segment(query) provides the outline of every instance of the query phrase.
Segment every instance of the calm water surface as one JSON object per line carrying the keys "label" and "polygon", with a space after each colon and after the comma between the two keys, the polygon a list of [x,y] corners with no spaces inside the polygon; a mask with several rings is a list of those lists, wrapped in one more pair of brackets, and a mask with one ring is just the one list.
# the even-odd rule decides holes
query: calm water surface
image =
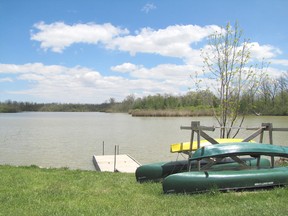
{"label": "calm water surface", "polygon": [[[72,169],[77,169],[94,170],[92,159],[92,154],[101,155],[103,150],[103,141],[105,145],[105,154],[114,154],[114,145],[119,145],[120,153],[129,154],[141,163],[145,163],[174,160],[183,156],[176,154],[170,154],[170,144],[180,142],[189,141],[191,132],[186,130],[180,130],[180,126],[189,126],[192,121],[200,121],[201,125],[210,126],[217,125],[213,117],[197,117],[193,118],[189,117],[132,117],[127,114],[83,113],[41,113],[27,112],[29,113],[0,114],[0,164],[23,165],[36,165],[44,167],[68,167]],[[288,127],[288,117],[255,117],[246,118],[244,126],[255,127],[260,126],[262,122],[272,122],[274,127]],[[274,132],[273,139],[275,144],[284,145],[288,146],[288,132]],[[244,130],[238,137],[245,137],[253,132]],[[218,131],[208,133],[215,138],[219,136]],[[267,136],[264,141],[268,141]]]}

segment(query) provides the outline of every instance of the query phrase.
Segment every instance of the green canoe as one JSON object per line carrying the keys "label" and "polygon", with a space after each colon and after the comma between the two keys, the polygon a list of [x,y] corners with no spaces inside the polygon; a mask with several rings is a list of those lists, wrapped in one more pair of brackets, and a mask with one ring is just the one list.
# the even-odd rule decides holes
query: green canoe
{"label": "green canoe", "polygon": [[[188,171],[188,160],[180,160],[178,161],[162,162],[147,164],[141,166],[137,168],[135,173],[137,182],[141,182],[150,181],[158,182],[162,180],[166,177],[172,174],[184,172]],[[188,144],[190,148],[190,142],[183,143],[171,144],[171,152],[187,152]],[[229,158],[221,160],[218,165],[226,165],[239,167],[239,164]],[[238,143],[242,141],[242,139],[215,139],[220,143]],[[246,162],[248,166],[256,166],[256,159],[252,158],[241,159]],[[190,170],[194,170],[197,169],[197,161],[190,161]],[[201,146],[213,145],[209,141],[205,140],[201,140]],[[197,141],[193,141],[193,151],[197,150]],[[201,160],[200,162],[202,166],[207,164],[207,160]],[[266,160],[262,160],[264,166],[268,165]],[[213,166],[214,169],[218,166]]]}
{"label": "green canoe", "polygon": [[224,190],[230,190],[260,188],[277,186],[288,185],[288,167],[277,167],[279,168],[259,169],[253,169],[233,171],[200,171],[181,173],[171,175],[164,179],[163,183],[163,189],[164,193],[193,193],[206,192],[213,189]]}
{"label": "green canoe", "polygon": [[[181,172],[187,171],[188,160],[182,160],[180,161],[163,162],[147,164],[141,166],[137,168],[135,173],[136,179],[140,183],[148,181],[152,181],[156,182],[161,181],[161,180],[169,175]],[[196,162],[193,162],[194,166],[196,166]]]}
{"label": "green canoe", "polygon": [[[250,143],[234,143],[224,145],[220,144],[212,146],[203,147],[195,152],[191,159],[193,161],[199,161],[205,159],[212,161],[211,166],[200,167],[200,171],[196,171],[174,174],[165,178],[162,184],[164,193],[196,193],[208,191],[212,189],[225,190],[230,190],[258,188],[261,188],[288,185],[288,167],[278,167],[274,168],[274,166],[269,167],[260,165],[262,160],[267,160],[269,159],[259,158],[263,155],[272,156],[288,157],[288,147],[277,146],[268,144]],[[217,160],[226,157],[233,157],[238,163],[241,159],[237,156],[242,156],[244,155],[250,155],[255,158],[257,158],[257,166],[242,166],[243,169],[223,169],[217,164]],[[214,166],[218,166],[219,170],[213,170]]]}
{"label": "green canoe", "polygon": [[191,159],[192,160],[197,160],[205,158],[216,157],[224,157],[236,155],[240,156],[241,155],[251,155],[255,156],[260,155],[273,156],[288,157],[288,147],[274,145],[268,144],[256,143],[240,142],[242,143],[220,144],[203,147],[197,150],[193,155]]}
{"label": "green canoe", "polygon": [[[151,181],[157,182],[161,181],[168,176],[174,174],[183,172],[187,172],[188,168],[188,160],[183,160],[179,161],[163,162],[147,164],[141,166],[137,168],[135,173],[137,182],[143,183],[141,182]],[[240,164],[229,158],[225,158],[220,162],[212,166],[211,169],[216,170],[227,169],[232,168],[236,169],[237,168],[241,168]],[[242,158],[246,165],[250,167],[257,167],[257,160],[253,158]],[[260,159],[260,167],[270,167],[270,161],[266,159]],[[191,170],[197,170],[197,161],[191,161]],[[204,160],[199,161],[202,167],[208,164],[208,162]]]}

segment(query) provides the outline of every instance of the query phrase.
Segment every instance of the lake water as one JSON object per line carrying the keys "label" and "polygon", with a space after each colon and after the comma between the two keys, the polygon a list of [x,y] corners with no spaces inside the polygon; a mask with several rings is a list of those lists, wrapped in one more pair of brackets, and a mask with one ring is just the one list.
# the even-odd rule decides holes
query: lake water
{"label": "lake water", "polygon": [[[120,154],[129,154],[142,164],[153,162],[174,160],[183,156],[170,153],[170,144],[179,142],[190,141],[191,130],[180,130],[180,126],[189,126],[192,121],[200,121],[201,125],[210,126],[217,125],[213,117],[132,117],[127,114],[91,113],[59,113],[23,112],[25,113],[0,114],[0,164],[21,165],[36,165],[44,167],[67,167],[74,169],[94,170],[92,159],[93,154],[102,155],[104,141],[104,147],[105,154],[114,154],[114,148],[117,144],[120,150]],[[268,117],[257,116],[246,118],[243,127],[259,127],[261,123],[268,122],[273,123],[273,127],[284,127],[288,128],[288,117]],[[275,144],[288,146],[288,132],[273,132],[273,140]],[[253,133],[253,131],[243,130],[238,137],[244,138]],[[219,131],[207,133],[216,139],[219,135]],[[263,142],[268,142],[267,135]]]}

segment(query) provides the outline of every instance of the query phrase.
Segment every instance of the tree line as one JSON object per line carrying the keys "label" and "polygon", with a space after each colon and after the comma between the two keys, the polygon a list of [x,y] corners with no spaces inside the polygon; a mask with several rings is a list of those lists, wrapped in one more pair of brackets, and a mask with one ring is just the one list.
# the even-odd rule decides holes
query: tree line
{"label": "tree line", "polygon": [[[288,115],[288,71],[280,77],[276,79],[264,79],[258,86],[256,92],[246,92],[240,96],[239,105],[239,114],[244,115]],[[216,112],[220,111],[221,102],[218,96],[209,90],[204,90],[200,91],[192,91],[182,96],[175,96],[167,94],[161,95],[160,94],[152,95],[140,98],[136,98],[131,95],[127,97],[120,103],[116,106],[121,110],[127,112],[130,110],[141,109],[145,110],[186,109],[194,110],[207,109],[212,109]]]}
{"label": "tree line", "polygon": [[8,101],[0,102],[0,112],[3,113],[27,112],[104,112],[108,111],[111,105],[110,103],[94,104],[84,104],[62,103],[45,103],[23,102],[19,102],[15,101],[7,100]]}
{"label": "tree line", "polygon": [[[123,101],[119,102],[112,98],[110,98],[107,102],[99,104],[84,104],[62,103],[44,103],[24,102],[20,102],[8,100],[0,103],[0,112],[4,113],[11,112],[23,112],[27,111],[42,112],[120,112],[127,113],[132,110],[192,110],[214,109],[217,112],[220,108],[220,101],[218,96],[209,90],[202,90],[200,91],[191,91],[184,95],[177,95],[165,94],[163,95],[159,94],[136,98],[134,95],[128,95]],[[287,72],[277,79],[267,79],[262,81],[259,85],[256,93],[249,93],[249,91],[242,95],[240,100],[239,111],[241,115],[288,115],[288,72]]]}

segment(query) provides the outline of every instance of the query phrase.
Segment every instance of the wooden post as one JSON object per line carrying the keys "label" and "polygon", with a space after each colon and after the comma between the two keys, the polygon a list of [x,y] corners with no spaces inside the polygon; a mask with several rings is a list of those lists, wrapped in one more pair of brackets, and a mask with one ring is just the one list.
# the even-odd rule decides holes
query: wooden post
{"label": "wooden post", "polygon": [[273,144],[273,139],[272,135],[273,127],[272,123],[269,123],[268,126],[269,136],[269,140],[270,144]]}
{"label": "wooden post", "polygon": [[[272,135],[273,127],[272,123],[267,123],[267,127],[269,134],[269,141],[272,146],[273,144],[273,139]],[[271,167],[274,168],[275,164],[275,160],[274,156],[271,156]]]}
{"label": "wooden post", "polygon": [[193,124],[193,120],[191,123],[191,130],[190,145],[190,149],[188,157],[188,170],[190,173],[191,169],[191,163],[190,159],[192,156],[192,151],[193,145],[194,135]]}
{"label": "wooden post", "polygon": [[[195,122],[198,123],[194,126],[197,126],[196,130],[197,128],[196,134],[197,132],[197,149],[200,149],[200,133],[201,135],[200,128],[200,122]],[[201,168],[201,165],[200,160],[197,160],[197,168],[199,172]]]}
{"label": "wooden post", "polygon": [[[200,126],[200,121],[193,121],[192,120],[190,128],[189,126],[181,126],[180,129],[187,129],[191,130],[190,149],[188,156],[188,171],[191,171],[191,163],[190,158],[192,157],[192,153],[194,137],[194,133],[196,132],[197,136],[197,148],[200,148],[200,138],[201,136],[205,138],[208,141],[213,144],[218,144],[218,142],[203,131],[203,130],[214,131],[215,129],[215,127],[210,127]],[[198,167],[199,170],[200,168],[200,160],[197,165]]]}
{"label": "wooden post", "polygon": [[117,147],[115,144],[114,155],[114,172],[116,172],[116,155],[117,151]]}

